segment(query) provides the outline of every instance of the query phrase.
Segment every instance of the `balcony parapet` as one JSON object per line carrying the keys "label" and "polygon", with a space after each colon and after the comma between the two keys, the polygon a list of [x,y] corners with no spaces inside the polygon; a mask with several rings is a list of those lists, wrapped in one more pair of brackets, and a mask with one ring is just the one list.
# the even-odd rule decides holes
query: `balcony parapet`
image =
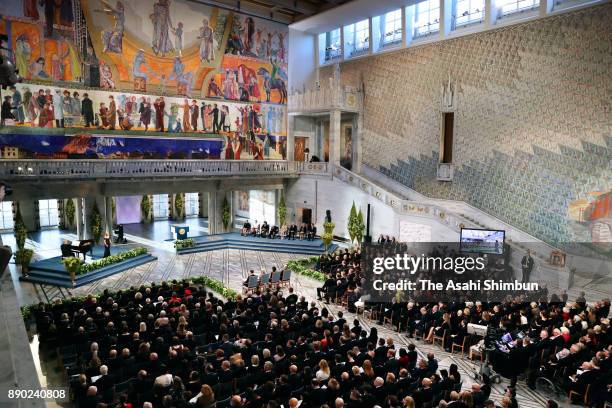
{"label": "balcony parapet", "polygon": [[328,175],[328,163],[306,163],[268,160],[264,161],[194,160],[0,160],[0,180],[33,181],[76,179],[80,180],[93,179],[126,179],[169,178],[188,177],[192,178],[261,177],[296,177],[302,174],[309,175]]}

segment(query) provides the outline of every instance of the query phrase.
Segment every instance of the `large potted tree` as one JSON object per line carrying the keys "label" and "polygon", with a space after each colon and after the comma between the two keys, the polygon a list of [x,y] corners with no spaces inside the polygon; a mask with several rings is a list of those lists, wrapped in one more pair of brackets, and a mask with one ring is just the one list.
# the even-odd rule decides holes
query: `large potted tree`
{"label": "large potted tree", "polygon": [[225,231],[227,231],[231,221],[231,211],[229,203],[227,199],[227,197],[225,197],[222,204],[222,222],[224,230]]}
{"label": "large potted tree", "polygon": [[140,207],[141,205],[141,216],[142,222],[146,223],[150,221],[151,219],[151,202],[149,197],[150,196],[146,194],[142,196]]}
{"label": "large potted tree", "polygon": [[94,240],[94,243],[98,243],[102,234],[103,229],[102,224],[102,218],[100,212],[96,203],[95,202],[90,217],[92,236]]}
{"label": "large potted tree", "polygon": [[185,205],[183,193],[180,193],[176,194],[174,203],[175,209],[175,220],[180,220],[184,218],[185,216]]}
{"label": "large potted tree", "polygon": [[351,244],[354,242],[357,237],[358,214],[356,209],[355,202],[353,201],[348,220],[347,225],[347,227],[350,239]]}
{"label": "large potted tree", "polygon": [[280,226],[284,225],[286,221],[287,210],[285,201],[284,194],[281,194],[277,211]]}
{"label": "large potted tree", "polygon": [[21,272],[23,276],[27,276],[29,265],[33,256],[33,251],[30,249],[25,249],[25,244],[27,236],[27,230],[20,211],[19,205],[17,203],[17,209],[15,217],[14,233],[16,241],[17,250],[15,254],[15,263],[21,267]]}

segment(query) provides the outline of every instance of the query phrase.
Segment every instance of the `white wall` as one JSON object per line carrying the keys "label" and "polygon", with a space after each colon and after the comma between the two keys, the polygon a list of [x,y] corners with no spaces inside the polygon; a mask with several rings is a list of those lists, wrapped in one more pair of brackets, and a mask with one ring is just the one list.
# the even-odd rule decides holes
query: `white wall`
{"label": "white wall", "polygon": [[309,86],[314,83],[316,75],[316,60],[312,57],[316,54],[315,41],[315,35],[293,29],[289,29],[289,50],[292,50],[289,54],[289,64],[288,85],[289,89],[300,89],[304,86]]}
{"label": "white wall", "polygon": [[357,208],[362,210],[365,218],[367,211],[367,203],[371,204],[370,234],[376,239],[380,234],[391,235],[399,237],[399,226],[401,221],[427,226],[431,228],[431,240],[435,242],[458,241],[458,233],[452,230],[446,226],[428,218],[413,216],[407,216],[396,214],[392,208],[355,187],[348,185],[341,181],[335,180],[324,180],[305,177],[301,177],[295,181],[289,184],[286,191],[286,201],[288,218],[291,222],[295,221],[296,208],[309,208],[313,210],[313,218],[316,222],[318,231],[322,231],[322,226],[327,208],[331,211],[332,220],[335,224],[334,235],[348,237],[347,222],[353,200]]}

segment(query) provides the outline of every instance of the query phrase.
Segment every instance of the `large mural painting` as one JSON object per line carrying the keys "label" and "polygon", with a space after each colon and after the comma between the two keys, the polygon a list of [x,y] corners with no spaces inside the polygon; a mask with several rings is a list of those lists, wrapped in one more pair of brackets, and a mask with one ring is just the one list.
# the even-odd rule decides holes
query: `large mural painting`
{"label": "large mural painting", "polygon": [[13,60],[26,81],[3,95],[3,102],[12,105],[12,117],[4,118],[3,125],[66,129],[65,136],[76,133],[86,135],[104,129],[105,134],[152,136],[160,132],[173,133],[174,143],[180,143],[182,137],[217,137],[222,143],[220,159],[285,159],[286,141],[287,57],[287,26],[183,0],[17,0],[0,4],[0,33],[7,35],[5,55]]}
{"label": "large mural painting", "polygon": [[94,51],[105,67],[101,72],[101,85],[106,88],[164,94],[168,93],[193,97],[213,97],[246,102],[267,102],[284,104],[286,99],[287,61],[287,30],[285,26],[207,6],[181,0],[81,0],[82,11],[86,19]]}

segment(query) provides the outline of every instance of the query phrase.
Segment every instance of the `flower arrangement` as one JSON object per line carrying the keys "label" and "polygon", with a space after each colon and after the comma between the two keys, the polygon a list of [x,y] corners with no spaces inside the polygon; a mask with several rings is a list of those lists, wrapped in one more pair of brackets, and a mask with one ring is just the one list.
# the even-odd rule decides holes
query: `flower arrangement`
{"label": "flower arrangement", "polygon": [[77,273],[78,273],[82,263],[81,259],[76,257],[66,257],[68,258],[63,258],[61,262],[62,262],[69,274],[73,283],[75,282]]}
{"label": "flower arrangement", "polygon": [[220,281],[214,279],[207,276],[200,276],[192,278],[192,282],[197,284],[201,284],[216,292],[220,294],[224,297],[229,300],[235,300],[238,296],[238,292],[226,286]]}
{"label": "flower arrangement", "polygon": [[323,242],[325,247],[325,248],[326,253],[329,247],[329,246],[333,240],[333,231],[335,227],[334,223],[329,221],[325,221],[323,225],[324,229],[324,233],[320,236]]}
{"label": "flower arrangement", "polygon": [[179,250],[187,248],[194,247],[195,243],[194,239],[190,238],[186,238],[188,239],[174,241],[174,246],[176,250]]}
{"label": "flower arrangement", "polygon": [[[132,258],[142,255],[147,254],[148,250],[143,247],[139,247],[134,249],[94,261],[88,264],[80,264],[77,271],[79,275],[82,275],[107,266]],[[65,258],[63,261],[70,259],[75,259],[73,258]]]}
{"label": "flower arrangement", "polygon": [[[226,286],[221,282],[215,279],[205,276],[199,276],[177,282],[180,283],[190,282],[194,284],[198,284],[203,285],[221,295],[229,300],[234,300],[239,296],[238,292]],[[38,303],[36,304],[25,305],[20,308],[23,319],[27,321],[31,318],[32,314],[39,310],[43,303]],[[70,300],[74,302],[82,302],[88,299],[88,296],[81,296],[79,297],[72,297]],[[62,261],[67,261],[70,263],[80,264],[82,262],[79,258],[66,258]],[[143,285],[144,289],[150,287],[150,285]],[[114,297],[115,293],[111,293],[111,297]]]}
{"label": "flower arrangement", "polygon": [[287,269],[291,270],[296,273],[300,275],[306,276],[319,281],[325,281],[325,275],[321,272],[314,270],[310,266],[318,261],[318,257],[314,257],[308,258],[296,261],[289,261],[287,264]]}
{"label": "flower arrangement", "polygon": [[31,249],[27,249],[23,248],[25,249],[18,249],[15,254],[15,262],[16,264],[21,266],[22,270],[23,273],[27,273],[28,268],[34,253],[35,252]]}

